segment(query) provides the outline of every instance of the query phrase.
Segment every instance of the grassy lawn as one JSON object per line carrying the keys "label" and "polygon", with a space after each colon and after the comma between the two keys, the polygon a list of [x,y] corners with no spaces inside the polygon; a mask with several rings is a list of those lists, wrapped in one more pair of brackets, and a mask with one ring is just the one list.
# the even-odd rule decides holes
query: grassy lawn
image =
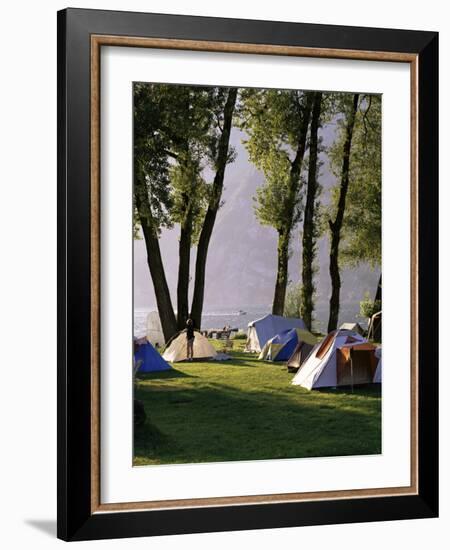
{"label": "grassy lawn", "polygon": [[245,354],[242,349],[246,340],[235,340],[231,360],[223,362],[205,362],[177,363],[171,371],[138,375],[136,397],[143,402],[150,423],[135,432],[135,465],[210,462],[220,461],[372,454],[381,453],[381,391],[376,387],[342,390],[310,391],[289,384],[294,374],[287,373],[286,365],[259,361],[255,355]]}

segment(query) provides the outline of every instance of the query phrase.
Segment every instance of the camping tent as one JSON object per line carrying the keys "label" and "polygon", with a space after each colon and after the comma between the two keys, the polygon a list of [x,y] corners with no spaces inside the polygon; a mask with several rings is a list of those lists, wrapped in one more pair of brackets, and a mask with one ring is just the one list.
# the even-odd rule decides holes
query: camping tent
{"label": "camping tent", "polygon": [[[294,351],[288,361],[287,366],[288,372],[296,373],[308,357],[311,352],[314,348],[314,345],[302,340],[298,342],[298,343]],[[318,340],[314,337],[316,342]]]}
{"label": "camping tent", "polygon": [[[163,354],[163,357],[166,361],[175,362],[185,361],[187,358],[186,331],[182,331],[171,340]],[[194,331],[195,337],[193,347],[193,356],[194,360],[202,359],[215,358],[216,356],[216,351],[207,339],[207,338],[197,331]]]}
{"label": "camping tent", "polygon": [[374,383],[378,383],[381,384],[382,382],[382,348],[378,347],[375,352],[375,356],[377,357],[378,361],[373,380]]}
{"label": "camping tent", "polygon": [[349,323],[344,323],[340,326],[340,330],[348,330],[356,332],[362,336],[364,336],[365,332],[363,328],[358,324],[360,323],[353,323],[347,322]]}
{"label": "camping tent", "polygon": [[369,322],[368,331],[368,338],[377,342],[381,342],[382,334],[382,313],[383,312],[379,311],[372,316]]}
{"label": "camping tent", "polygon": [[330,333],[321,342],[317,344],[292,380],[292,385],[300,385],[310,390],[322,387],[331,387],[372,383],[377,362],[375,355],[376,347],[354,331],[338,330]]}
{"label": "camping tent", "polygon": [[143,344],[135,346],[134,358],[136,364],[141,363],[138,372],[143,373],[169,370],[171,367],[161,356],[151,343],[147,342]]}
{"label": "camping tent", "polygon": [[305,343],[311,349],[317,341],[315,337],[307,330],[297,329],[294,328],[283,331],[267,341],[262,350],[259,359],[269,360],[270,361],[288,361],[299,344]]}
{"label": "camping tent", "polygon": [[262,318],[251,322],[248,325],[247,339],[245,351],[250,352],[255,352],[260,353],[268,340],[283,331],[294,328],[306,330],[306,326],[303,320],[298,318],[288,318],[276,315],[269,314]]}
{"label": "camping tent", "polygon": [[147,339],[152,345],[160,347],[164,346],[165,342],[164,334],[163,333],[160,319],[158,311],[151,311],[147,317],[147,330],[146,335]]}

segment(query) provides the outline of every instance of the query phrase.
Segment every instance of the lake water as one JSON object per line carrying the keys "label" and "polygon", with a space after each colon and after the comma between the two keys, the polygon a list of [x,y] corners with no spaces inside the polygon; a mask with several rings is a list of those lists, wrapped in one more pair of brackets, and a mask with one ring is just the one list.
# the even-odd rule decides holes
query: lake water
{"label": "lake water", "polygon": [[[271,310],[270,306],[241,306],[241,308],[232,307],[228,308],[212,308],[204,312],[202,316],[202,329],[222,328],[227,325],[239,329],[246,331],[249,322],[267,315]],[[339,325],[345,322],[359,322],[365,329],[367,326],[367,321],[359,316],[359,302],[342,304],[339,321]],[[327,304],[318,304],[315,310],[315,320],[313,325],[313,329],[325,334],[328,320],[328,313],[329,309]],[[146,322],[147,316],[150,310],[144,309],[135,309],[134,314],[134,336],[139,337],[145,336],[146,331]]]}

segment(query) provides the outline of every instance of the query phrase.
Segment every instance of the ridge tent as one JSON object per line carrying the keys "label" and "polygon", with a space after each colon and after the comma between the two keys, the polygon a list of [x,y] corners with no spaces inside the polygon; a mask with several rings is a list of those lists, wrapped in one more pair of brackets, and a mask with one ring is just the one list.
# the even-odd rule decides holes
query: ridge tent
{"label": "ridge tent", "polygon": [[378,359],[378,361],[373,380],[374,383],[382,384],[382,348],[378,347],[375,352],[375,355]]}
{"label": "ridge tent", "polygon": [[247,352],[255,352],[260,353],[268,340],[283,331],[294,328],[306,330],[306,326],[303,320],[298,318],[288,318],[281,316],[269,314],[259,319],[252,321],[248,324],[247,339],[245,350]]}
{"label": "ridge tent", "polygon": [[[186,331],[184,330],[174,337],[169,343],[163,354],[163,358],[167,361],[174,362],[178,362],[187,360],[187,348]],[[197,331],[194,331],[193,358],[194,360],[201,359],[212,359],[216,357],[216,351],[207,339],[207,338]]]}
{"label": "ridge tent", "polygon": [[259,359],[274,361],[288,361],[294,352],[298,345],[304,344],[309,346],[310,351],[317,341],[317,340],[309,331],[300,329],[293,328],[281,332],[266,342],[259,356]]}
{"label": "ridge tent", "polygon": [[370,343],[356,332],[344,330],[338,330],[330,333],[315,347],[292,380],[292,384],[302,386],[310,390],[323,387],[332,387],[372,383],[377,362],[375,355],[376,347]]}
{"label": "ridge tent", "polygon": [[171,369],[171,367],[163,358],[155,348],[148,341],[140,345],[136,342],[135,347],[134,358],[136,366],[140,360],[141,362],[140,366],[137,372],[140,373],[163,371]]}
{"label": "ridge tent", "polygon": [[359,323],[353,323],[347,322],[349,323],[344,323],[340,326],[340,330],[348,330],[353,331],[361,335],[362,336],[364,336],[365,332],[364,330]]}
{"label": "ridge tent", "polygon": [[164,346],[165,342],[164,334],[163,333],[160,319],[158,311],[151,311],[147,317],[147,327],[146,338],[152,345],[161,347]]}

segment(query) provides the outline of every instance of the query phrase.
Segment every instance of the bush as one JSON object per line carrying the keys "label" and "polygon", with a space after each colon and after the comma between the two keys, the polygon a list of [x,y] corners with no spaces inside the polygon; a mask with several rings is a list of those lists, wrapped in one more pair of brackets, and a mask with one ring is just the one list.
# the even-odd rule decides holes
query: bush
{"label": "bush", "polygon": [[246,340],[247,338],[247,334],[244,332],[234,333],[233,339],[238,340]]}
{"label": "bush", "polygon": [[300,282],[295,284],[291,283],[288,285],[286,294],[284,312],[284,316],[289,317],[296,318],[300,318],[301,295],[302,286]]}
{"label": "bush", "polygon": [[370,318],[376,313],[381,312],[381,301],[377,300],[373,301],[367,297],[362,301],[360,303],[360,313],[362,317]]}

